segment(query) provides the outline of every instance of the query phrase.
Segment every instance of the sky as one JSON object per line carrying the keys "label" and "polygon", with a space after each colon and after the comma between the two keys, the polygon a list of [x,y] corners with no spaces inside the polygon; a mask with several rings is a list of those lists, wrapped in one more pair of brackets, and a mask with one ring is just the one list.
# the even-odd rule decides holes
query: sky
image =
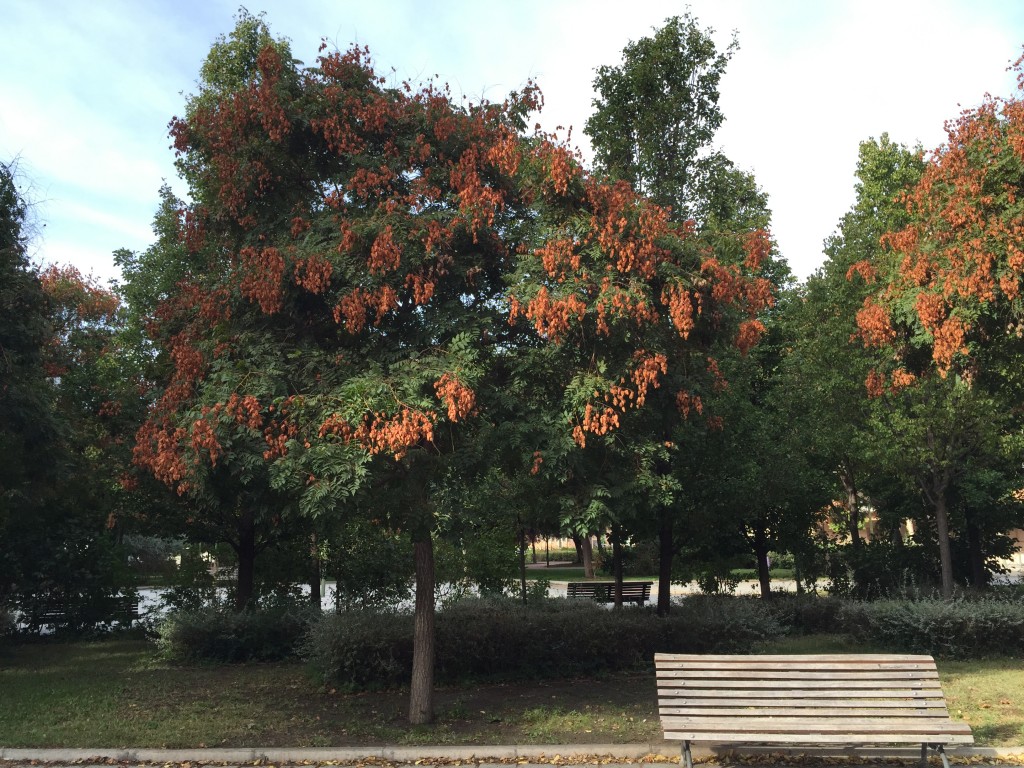
{"label": "sky", "polygon": [[[589,160],[591,150],[582,129],[592,110],[594,69],[620,63],[623,46],[649,34],[669,17],[689,11],[724,50],[734,31],[740,44],[721,83],[720,106],[726,118],[714,145],[758,181],[773,212],[772,233],[797,278],[803,280],[823,263],[822,245],[853,202],[858,143],[886,132],[897,142],[933,150],[945,140],[944,123],[990,95],[1015,96],[1016,76],[1007,69],[1024,45],[1024,3],[1019,0],[595,0],[245,0],[250,13],[263,12],[274,36],[289,38],[294,57],[313,64],[321,39],[344,50],[352,43],[369,46],[379,71],[417,83],[433,77],[470,101],[499,100],[533,79],[544,92],[545,108],[536,120],[547,130],[572,128],[571,140]],[[111,255],[117,249],[143,250],[154,240],[151,225],[163,182],[185,197],[187,190],[177,178],[166,127],[173,116],[182,114],[210,45],[233,28],[239,0],[0,0],[5,35],[0,51],[0,161],[18,160],[19,184],[31,205],[35,234],[29,250],[37,264],[71,264],[104,283],[120,276]]]}

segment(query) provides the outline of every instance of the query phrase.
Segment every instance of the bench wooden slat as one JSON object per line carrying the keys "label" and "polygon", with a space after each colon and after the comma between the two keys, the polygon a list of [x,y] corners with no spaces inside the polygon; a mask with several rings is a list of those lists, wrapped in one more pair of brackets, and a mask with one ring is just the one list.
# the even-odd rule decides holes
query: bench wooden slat
{"label": "bench wooden slat", "polygon": [[664,698],[659,700],[660,707],[667,712],[678,707],[686,707],[694,709],[713,707],[730,707],[736,709],[763,709],[767,707],[787,707],[805,710],[816,710],[826,707],[847,710],[875,709],[908,710],[933,709],[945,712],[947,703],[940,698],[920,698],[897,700],[885,698],[810,698],[794,699],[781,696],[773,698],[746,698],[739,700],[725,698],[687,696],[686,698]]}
{"label": "bench wooden slat", "polygon": [[664,670],[657,673],[657,680],[715,679],[720,678],[726,679],[821,680],[839,681],[844,680],[905,680],[938,679],[938,671],[876,670],[868,671],[830,670],[826,671],[756,670],[747,669],[725,670],[718,669],[696,670]]}
{"label": "bench wooden slat", "polygon": [[734,715],[726,717],[716,717],[711,720],[704,717],[687,717],[667,716],[662,718],[664,724],[674,730],[726,730],[767,732],[850,733],[883,733],[916,731],[922,733],[963,733],[966,725],[947,720],[909,717],[852,718],[844,716],[837,717],[817,716],[809,719],[806,715],[771,717],[758,716],[738,717]]}
{"label": "bench wooden slat", "polygon": [[[939,692],[932,690],[902,690],[891,696],[892,692],[881,692],[877,689],[840,689],[836,688],[826,689],[810,689],[742,688],[686,688],[684,689],[672,689],[687,697],[706,698],[747,699],[761,698],[786,700],[799,699],[847,699],[851,698],[874,699],[895,697],[908,700],[933,699],[938,697]],[[659,688],[659,695],[663,695],[665,689]]]}
{"label": "bench wooden slat", "polygon": [[973,744],[973,737],[969,735],[943,734],[941,739],[931,734],[923,736],[916,732],[887,734],[880,736],[873,733],[825,734],[793,733],[744,733],[692,731],[665,731],[665,739],[706,742],[720,744],[776,744],[799,745],[835,745],[858,746],[890,744],[925,743],[935,743],[963,745]]}
{"label": "bench wooden slat", "polygon": [[694,715],[721,718],[734,717],[749,712],[758,716],[797,716],[806,717],[809,713],[816,717],[875,717],[879,718],[896,717],[906,714],[918,718],[933,717],[939,719],[949,719],[945,706],[915,708],[905,707],[896,708],[878,707],[851,707],[835,706],[810,708],[806,707],[764,706],[748,709],[738,707],[707,706],[659,707],[659,714],[663,717],[682,717]]}
{"label": "bench wooden slat", "polygon": [[915,654],[775,654],[757,655],[703,654],[677,654],[655,653],[655,661],[660,666],[670,666],[678,664],[692,664],[697,667],[714,662],[736,665],[750,665],[771,664],[780,665],[784,668],[793,668],[800,663],[809,663],[816,667],[825,663],[842,662],[854,665],[863,665],[877,663],[918,663],[927,668],[935,668],[932,656]]}
{"label": "bench wooden slat", "polygon": [[824,679],[727,679],[703,678],[701,679],[658,679],[658,688],[666,691],[699,688],[731,688],[742,687],[750,689],[764,688],[781,689],[840,690],[863,689],[875,689],[881,691],[886,691],[886,695],[896,695],[889,691],[912,690],[932,690],[942,692],[937,678],[924,680],[902,679],[895,680],[863,679],[850,679],[839,681]]}

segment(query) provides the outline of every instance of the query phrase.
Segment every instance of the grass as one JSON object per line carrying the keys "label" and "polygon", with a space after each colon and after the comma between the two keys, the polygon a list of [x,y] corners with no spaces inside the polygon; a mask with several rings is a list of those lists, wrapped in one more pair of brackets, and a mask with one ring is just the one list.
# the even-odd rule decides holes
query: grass
{"label": "grass", "polygon": [[[152,645],[140,639],[120,638],[94,642],[38,642],[0,647],[0,744],[9,747],[284,747],[400,744],[609,743],[642,742],[660,738],[653,670],[585,679],[438,688],[436,695],[437,723],[428,727],[409,728],[406,721],[407,691],[386,691],[349,695],[319,686],[299,663],[174,666],[155,657]],[[1024,745],[1024,660],[999,659],[967,662],[939,662],[940,675],[951,713],[971,724],[979,746]],[[878,649],[852,646],[842,635],[787,638],[765,649],[776,653],[867,652]]]}
{"label": "grass", "polygon": [[37,642],[0,648],[0,689],[4,695],[0,713],[0,745],[11,747],[282,747],[399,744],[479,744],[610,741],[625,742],[648,740],[658,736],[653,675],[636,673],[581,681],[532,682],[528,685],[485,685],[436,690],[437,723],[429,727],[410,728],[407,723],[407,691],[386,691],[348,695],[317,685],[300,663],[174,666],[155,657],[153,647],[141,639],[114,639],[95,642]]}
{"label": "grass", "polygon": [[[1013,746],[1024,745],[1024,660],[1006,658],[966,661],[937,660],[941,684],[951,716],[970,723],[976,744],[987,746]],[[852,646],[849,639],[840,635],[818,635],[788,638],[771,644],[765,652],[802,654],[857,652],[885,652],[883,648],[866,647],[862,645]]]}

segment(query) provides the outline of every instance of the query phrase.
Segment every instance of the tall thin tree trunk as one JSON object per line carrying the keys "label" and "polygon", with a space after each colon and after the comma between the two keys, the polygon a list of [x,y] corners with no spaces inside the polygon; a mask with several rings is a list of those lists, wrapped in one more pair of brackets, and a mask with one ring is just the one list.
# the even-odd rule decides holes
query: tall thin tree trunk
{"label": "tall thin tree trunk", "polygon": [[966,528],[968,543],[969,571],[972,586],[976,589],[985,589],[987,585],[987,579],[985,567],[985,560],[980,529],[973,514],[968,510],[966,516]]}
{"label": "tall thin tree trunk", "polygon": [[319,613],[321,610],[321,576],[322,578],[319,544],[317,535],[314,531],[310,536],[310,605],[314,611]]}
{"label": "tall thin tree trunk", "polygon": [[614,604],[615,608],[622,608],[622,591],[623,575],[622,558],[621,535],[620,529],[617,526],[612,529],[612,561],[614,581]]}
{"label": "tall thin tree trunk", "polygon": [[757,566],[761,597],[764,599],[770,599],[772,595],[771,591],[768,537],[763,525],[757,524],[755,531],[754,548],[757,561]]}
{"label": "tall thin tree trunk", "polygon": [[848,531],[854,551],[858,549],[861,544],[860,529],[860,511],[858,493],[854,474],[850,463],[847,459],[841,465],[839,475],[846,497],[847,519]]}
{"label": "tall thin tree trunk", "polygon": [[662,510],[659,531],[659,565],[657,611],[657,616],[666,616],[670,613],[671,599],[671,585],[672,563],[674,555],[673,526],[673,520],[668,510]]}
{"label": "tall thin tree trunk", "polygon": [[934,501],[936,524],[940,558],[941,586],[941,592],[943,599],[950,600],[953,596],[954,586],[947,503],[945,489],[939,493],[935,494]]}
{"label": "tall thin tree trunk", "polygon": [[239,611],[243,610],[250,605],[254,596],[255,565],[256,555],[255,516],[251,509],[246,508],[240,514],[237,527],[238,533],[238,544],[236,551],[238,562],[235,601],[235,609]]}
{"label": "tall thin tree trunk", "polygon": [[427,530],[420,533],[414,541],[415,580],[414,641],[412,674],[410,690],[409,720],[412,725],[432,723],[434,716],[434,688],[433,684],[435,653],[435,577],[433,548],[431,533]]}
{"label": "tall thin tree trunk", "polygon": [[520,578],[521,594],[524,605],[527,601],[526,568],[526,560],[525,556],[526,548],[526,536],[525,529],[520,526],[519,559]]}

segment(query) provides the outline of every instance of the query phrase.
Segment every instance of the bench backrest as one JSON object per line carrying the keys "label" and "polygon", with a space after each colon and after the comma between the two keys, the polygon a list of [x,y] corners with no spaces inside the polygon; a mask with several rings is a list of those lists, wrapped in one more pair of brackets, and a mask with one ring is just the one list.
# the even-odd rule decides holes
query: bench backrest
{"label": "bench backrest", "polygon": [[[588,597],[598,600],[610,602],[615,599],[615,587],[614,582],[569,582],[566,586],[566,596],[571,597]],[[650,596],[651,582],[623,582],[623,599],[634,599],[641,598],[645,600]]]}

